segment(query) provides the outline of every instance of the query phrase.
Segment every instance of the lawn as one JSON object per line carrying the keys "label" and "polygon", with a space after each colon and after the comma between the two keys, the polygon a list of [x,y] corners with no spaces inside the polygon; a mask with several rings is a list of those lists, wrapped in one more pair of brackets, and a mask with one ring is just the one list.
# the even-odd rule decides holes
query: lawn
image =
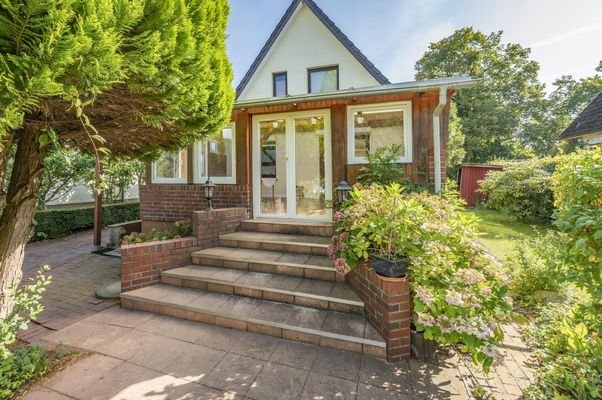
{"label": "lawn", "polygon": [[549,227],[538,225],[531,225],[515,221],[507,215],[497,211],[479,208],[467,209],[466,212],[475,215],[480,219],[479,228],[481,234],[480,239],[488,250],[502,262],[511,253],[515,241],[521,238],[535,235],[539,232],[549,229]]}

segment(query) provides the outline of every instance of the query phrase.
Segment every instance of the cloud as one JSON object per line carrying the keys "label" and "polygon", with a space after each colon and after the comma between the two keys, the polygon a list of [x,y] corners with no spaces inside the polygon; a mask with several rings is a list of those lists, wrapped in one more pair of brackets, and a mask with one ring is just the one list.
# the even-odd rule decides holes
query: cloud
{"label": "cloud", "polygon": [[539,41],[526,47],[537,48],[557,43],[562,41],[582,34],[591,32],[596,31],[602,29],[602,21],[600,22],[581,27],[577,29],[567,32]]}

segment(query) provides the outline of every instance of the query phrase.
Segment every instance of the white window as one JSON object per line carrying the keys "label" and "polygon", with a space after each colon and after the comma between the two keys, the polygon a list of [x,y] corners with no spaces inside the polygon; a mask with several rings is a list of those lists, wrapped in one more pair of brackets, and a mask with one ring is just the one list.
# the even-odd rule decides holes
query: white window
{"label": "white window", "polygon": [[412,163],[412,112],[411,101],[406,102],[386,103],[370,105],[349,106],[347,110],[348,120],[348,164],[360,164],[367,163],[366,154],[379,148],[397,145],[401,145],[401,155],[397,162],[402,163]]}
{"label": "white window", "polygon": [[187,149],[182,149],[178,151],[164,153],[159,159],[152,163],[152,183],[187,183]]}
{"label": "white window", "polygon": [[226,127],[216,136],[195,144],[194,156],[194,183],[204,183],[209,177],[213,183],[220,184],[236,184],[236,178],[235,123],[231,123]]}

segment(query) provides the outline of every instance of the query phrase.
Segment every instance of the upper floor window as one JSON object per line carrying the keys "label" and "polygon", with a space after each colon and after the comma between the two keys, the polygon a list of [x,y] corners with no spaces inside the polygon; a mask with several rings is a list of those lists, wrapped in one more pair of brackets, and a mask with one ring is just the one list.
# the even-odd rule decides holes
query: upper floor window
{"label": "upper floor window", "polygon": [[286,96],[288,94],[287,85],[287,72],[273,73],[273,96],[276,97]]}
{"label": "upper floor window", "polygon": [[328,67],[312,68],[308,69],[308,92],[310,93],[327,92],[339,90],[339,70],[338,66],[332,66]]}
{"label": "upper floor window", "polygon": [[231,123],[221,131],[219,135],[217,136],[195,144],[195,162],[194,179],[195,183],[204,183],[209,177],[213,183],[222,184],[236,184],[236,163],[235,140],[235,124]]}
{"label": "upper floor window", "polygon": [[396,161],[400,163],[412,163],[412,115],[411,101],[405,102],[387,103],[367,105],[349,106],[347,110],[348,119],[348,160],[350,164],[359,164],[367,162],[366,155],[380,148],[395,145],[400,146],[401,152],[400,156]]}
{"label": "upper floor window", "polygon": [[186,183],[187,179],[187,149],[182,149],[177,151],[163,153],[159,159],[152,163],[152,183]]}

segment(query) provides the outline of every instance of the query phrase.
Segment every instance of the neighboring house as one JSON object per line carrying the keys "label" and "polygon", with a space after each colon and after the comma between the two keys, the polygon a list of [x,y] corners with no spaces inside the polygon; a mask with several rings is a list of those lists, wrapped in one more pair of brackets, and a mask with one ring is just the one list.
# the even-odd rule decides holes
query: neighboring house
{"label": "neighboring house", "polygon": [[560,137],[561,140],[578,140],[584,143],[585,147],[590,147],[602,145],[602,92],[600,92],[585,108],[569,126],[565,130]]}
{"label": "neighboring house", "polygon": [[327,206],[333,195],[333,189],[343,179],[353,184],[361,166],[366,163],[366,154],[380,147],[396,144],[402,145],[403,152],[398,161],[413,182],[432,184],[438,191],[445,176],[445,147],[447,142],[450,98],[459,89],[474,86],[475,80],[464,77],[397,83],[391,83],[336,26],[312,0],[294,0],[239,84],[231,122],[214,138],[174,153],[168,153],[150,166],[148,183],[140,187],[141,215],[144,230],[165,226],[174,221],[190,217],[190,212],[206,207],[202,185],[209,177],[216,185],[214,207],[246,207],[254,218],[282,218],[320,220],[331,220],[331,211]]}
{"label": "neighboring house", "polygon": [[[45,203],[49,207],[74,207],[94,204],[94,199],[92,191],[88,185],[82,184],[76,186],[68,193],[59,198]],[[124,196],[125,200],[134,200],[138,199],[138,183],[127,189]]]}

